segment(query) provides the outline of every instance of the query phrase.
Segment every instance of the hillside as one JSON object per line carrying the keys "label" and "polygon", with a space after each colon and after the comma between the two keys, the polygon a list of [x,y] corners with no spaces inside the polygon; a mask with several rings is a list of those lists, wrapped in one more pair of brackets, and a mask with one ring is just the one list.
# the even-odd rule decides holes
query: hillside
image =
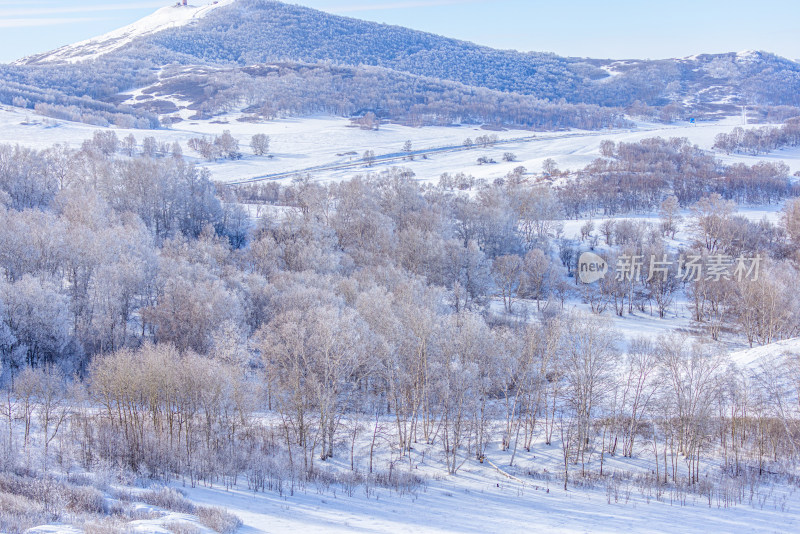
{"label": "hillside", "polygon": [[[138,58],[145,57],[158,64],[177,62],[185,64],[237,64],[242,65],[284,61],[310,62],[329,61],[339,64],[381,66],[408,73],[456,81],[470,85],[534,95],[545,98],[558,98],[574,93],[586,77],[577,73],[570,60],[549,54],[497,50],[414,30],[338,16],[299,6],[264,0],[228,0],[205,9],[168,7],[124,29],[92,40],[21,60],[16,64],[37,65],[88,60],[113,52]],[[604,75],[599,69],[591,68],[595,77]]]}
{"label": "hillside", "polygon": [[[132,122],[120,115],[132,115],[135,123],[155,122],[132,107],[119,107],[126,91],[151,87],[165,97],[164,86],[174,85],[175,73],[192,73],[192,91],[203,97],[190,99],[192,107],[210,115],[231,107],[269,107],[273,112],[294,115],[320,111],[345,116],[371,111],[384,118],[411,124],[485,123],[542,129],[599,128],[621,124],[620,115],[667,122],[690,119],[712,119],[740,114],[744,105],[755,119],[783,120],[800,112],[800,64],[765,52],[730,53],[661,60],[611,60],[561,57],[550,53],[500,50],[406,28],[359,20],[269,0],[226,0],[194,6],[168,6],[133,24],[96,38],[19,60],[12,65],[0,66],[0,102],[34,108],[38,102],[50,107],[45,112],[60,118],[85,116],[84,107],[93,110],[83,122],[104,123]],[[156,114],[168,113],[172,106],[140,104]],[[220,89],[221,75],[238,83]],[[250,87],[255,86],[260,96],[254,101]],[[116,109],[96,111],[111,104]]]}
{"label": "hillside", "polygon": [[731,360],[738,365],[744,368],[750,368],[755,369],[763,365],[768,367],[777,365],[781,359],[789,355],[795,355],[800,354],[800,338],[789,339],[738,351],[731,353]]}
{"label": "hillside", "polygon": [[800,64],[762,52],[699,55],[686,58],[651,61],[635,60],[618,61],[566,58],[546,53],[524,53],[511,50],[499,50],[397,26],[391,26],[334,15],[311,9],[269,0],[227,0],[214,4],[197,7],[168,7],[132,25],[104,36],[19,61],[28,65],[83,61],[114,52],[139,58],[146,57],[158,64],[177,62],[186,64],[233,63],[242,65],[281,61],[315,62],[328,61],[343,65],[373,65],[418,75],[455,81],[469,85],[554,99],[614,106],[631,104],[636,99],[651,105],[661,105],[673,101],[687,103],[734,103],[737,99],[750,104],[798,105],[797,89],[800,85]]}
{"label": "hillside", "polygon": [[320,113],[348,117],[373,113],[376,118],[414,126],[465,124],[487,124],[506,127],[519,127],[540,130],[559,130],[567,128],[595,129],[632,126],[619,109],[578,103],[574,104],[544,100],[532,96],[469,86],[453,81],[410,74],[380,67],[362,66],[358,67],[300,63],[278,63],[244,67],[214,67],[202,66],[168,67],[161,72],[158,82],[141,89],[136,96],[122,101],[137,109],[162,114],[177,113],[184,107],[195,112],[191,117],[197,119],[209,118],[236,109],[243,109],[254,120],[267,120],[285,115],[304,116]]}
{"label": "hillside", "polygon": [[159,9],[154,13],[134,23],[97,37],[62,47],[52,51],[20,59],[13,63],[18,65],[65,62],[70,63],[91,60],[113,52],[125,46],[134,40],[166,30],[185,26],[202,18],[212,11],[231,3],[235,0],[221,0],[208,5],[192,6],[170,6]]}

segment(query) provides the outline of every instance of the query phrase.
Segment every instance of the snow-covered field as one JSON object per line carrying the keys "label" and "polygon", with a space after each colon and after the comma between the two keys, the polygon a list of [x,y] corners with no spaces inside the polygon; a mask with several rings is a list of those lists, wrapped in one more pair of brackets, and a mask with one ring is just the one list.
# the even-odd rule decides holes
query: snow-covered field
{"label": "snow-covered field", "polygon": [[[200,484],[192,488],[186,480],[170,484],[196,506],[223,508],[243,521],[236,534],[273,533],[479,533],[535,532],[570,533],[791,533],[800,530],[800,490],[788,483],[747,487],[740,503],[725,503],[721,498],[646,482],[651,468],[649,443],[641,443],[633,459],[607,455],[603,459],[604,479],[590,478],[564,491],[562,449],[557,437],[547,446],[539,435],[530,451],[517,450],[513,467],[509,467],[512,451],[503,451],[498,443],[490,444],[483,464],[470,455],[455,474],[447,476],[440,445],[417,444],[412,452],[400,459],[385,452],[376,455],[375,462],[384,473],[389,461],[397,473],[416,475],[424,482],[406,487],[400,492],[372,483],[350,485],[320,481],[293,483],[284,478],[281,490],[251,491],[241,476],[236,487]],[[153,517],[128,523],[126,532],[170,534],[169,524],[177,522],[193,526],[198,533],[213,534],[192,515],[136,501],[133,506]],[[323,471],[343,473],[350,472],[349,444],[341,443],[336,457],[325,462]],[[356,467],[364,475],[370,444],[369,421],[355,444]],[[82,529],[62,524],[49,524],[30,529],[29,534],[82,533]],[[721,471],[718,461],[704,461],[701,476],[714,477]],[[587,468],[597,471],[600,459],[598,450],[588,454]],[[144,490],[114,484],[114,488],[136,494]],[[580,470],[580,466],[571,465],[572,476]],[[391,427],[391,416],[380,424]],[[687,468],[679,461],[679,471]]]}
{"label": "snow-covered field", "polygon": [[[405,141],[410,140],[414,150],[461,145],[465,139],[495,133],[501,141],[532,136],[532,132],[520,130],[493,132],[470,126],[413,128],[394,124],[384,124],[378,131],[367,131],[352,127],[347,119],[324,116],[283,119],[261,123],[240,122],[241,113],[232,113],[209,120],[186,120],[175,125],[172,129],[155,131],[114,129],[120,139],[132,133],[140,144],[144,137],[153,136],[159,141],[180,142],[187,157],[210,170],[214,179],[225,182],[246,180],[269,174],[299,172],[315,167],[348,163],[359,160],[365,150],[373,150],[376,155],[401,153]],[[312,179],[326,181],[346,179],[358,173],[398,165],[411,168],[419,180],[436,182],[441,174],[462,172],[488,180],[503,177],[517,166],[524,166],[529,172],[540,173],[544,159],[553,158],[561,170],[582,168],[599,156],[600,142],[607,139],[617,142],[635,142],[648,137],[686,137],[704,149],[710,149],[717,133],[727,133],[742,122],[738,117],[712,123],[665,125],[640,122],[635,129],[600,131],[537,132],[534,139],[491,147],[449,152],[359,169],[317,170],[311,173]],[[98,127],[43,118],[30,111],[9,107],[0,107],[0,142],[42,148],[65,142],[76,147],[92,136]],[[208,163],[186,146],[191,137],[218,135],[228,129],[239,142],[244,158],[236,161],[224,160]],[[768,155],[757,156],[717,154],[726,163],[743,162],[751,164],[759,160],[784,161],[793,173],[800,170],[800,148],[780,150]],[[269,134],[271,158],[254,156],[249,146],[250,138],[257,133]],[[493,159],[498,163],[479,165],[477,161],[482,155]],[[514,153],[517,161],[505,162],[501,158],[505,152]]]}
{"label": "snow-covered field", "polygon": [[784,340],[769,344],[733,352],[730,359],[739,366],[747,366],[751,367],[763,363],[769,365],[774,363],[776,359],[785,354],[800,355],[800,338],[795,338]]}
{"label": "snow-covered field", "polygon": [[[797,495],[778,490],[761,505],[757,503],[725,509],[698,496],[685,503],[643,497],[631,483],[622,485],[618,495],[609,495],[605,488],[565,490],[556,483],[539,482],[523,484],[505,477],[490,466],[472,462],[457,473],[432,482],[412,495],[398,496],[381,489],[368,498],[360,488],[354,495],[319,493],[313,488],[290,497],[281,497],[274,493],[254,493],[246,491],[203,488],[187,489],[189,498],[198,504],[223,506],[243,520],[242,534],[261,532],[341,533],[350,532],[417,533],[478,532],[618,533],[623,532],[654,533],[788,533],[800,530],[800,503]],[[535,451],[553,464],[560,450],[555,446]]]}
{"label": "snow-covered field", "polygon": [[[423,477],[425,484],[402,495],[381,487],[358,487],[349,492],[340,486],[310,483],[290,494],[287,481],[282,496],[275,491],[253,492],[242,486],[233,488],[175,485],[198,505],[223,507],[243,520],[242,533],[266,532],[341,533],[350,532],[419,533],[469,532],[640,533],[787,533],[800,531],[800,495],[794,486],[779,484],[757,488],[741,503],[727,508],[719,498],[664,489],[660,492],[635,477],[652,475],[651,451],[648,443],[641,443],[633,459],[606,455],[603,459],[603,470],[610,478],[563,490],[561,445],[557,438],[548,446],[539,435],[530,451],[517,450],[513,467],[509,467],[512,451],[503,451],[498,442],[489,446],[484,464],[469,456],[455,475],[446,475],[440,446],[417,445],[410,455],[394,461],[394,469]],[[341,448],[338,456],[325,462],[325,468],[341,472],[349,471],[349,452]],[[362,434],[355,447],[356,462],[369,456],[369,439]],[[703,462],[703,477],[712,477],[721,470],[717,460]],[[600,460],[599,451],[592,451],[587,467],[597,471]],[[783,350],[785,343],[761,348],[759,354]],[[378,462],[384,465],[391,460],[384,453]],[[678,469],[687,470],[682,461]],[[569,469],[579,471],[579,465]]]}

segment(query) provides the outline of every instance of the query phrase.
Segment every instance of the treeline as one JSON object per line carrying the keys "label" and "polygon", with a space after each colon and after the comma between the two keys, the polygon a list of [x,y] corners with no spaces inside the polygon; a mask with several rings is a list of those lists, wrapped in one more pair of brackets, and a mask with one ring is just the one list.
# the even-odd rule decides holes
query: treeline
{"label": "treeline", "polygon": [[[787,200],[779,226],[763,220],[754,222],[736,214],[735,205],[714,193],[689,207],[690,218],[681,216],[677,199],[671,196],[660,205],[658,223],[621,219],[605,219],[599,225],[589,220],[581,229],[581,241],[562,241],[559,245],[559,257],[572,270],[577,269],[577,259],[582,247],[603,248],[611,268],[631,263],[632,258],[639,258],[640,269],[605,277],[598,284],[578,286],[581,299],[596,313],[612,312],[620,316],[636,313],[656,313],[663,318],[677,312],[678,299],[683,299],[696,327],[715,341],[730,333],[743,336],[751,344],[764,344],[800,336],[800,310],[791,290],[798,272],[798,247],[797,230],[800,201]],[[674,238],[679,229],[684,229],[690,239],[690,245],[671,251],[666,245],[664,238]]]}
{"label": "treeline", "polygon": [[[269,491],[288,497],[313,485],[319,493],[334,485],[351,495],[361,485],[368,494],[377,486],[403,493],[414,491],[423,481],[412,472],[422,462],[439,464],[446,473],[456,473],[467,463],[496,459],[500,450],[511,465],[529,464],[534,447],[553,447],[563,462],[559,473],[549,471],[554,465],[528,467],[528,475],[563,485],[605,486],[610,503],[623,487],[660,502],[709,502],[723,509],[744,505],[764,507],[773,489],[763,486],[795,477],[799,415],[791,397],[797,395],[796,356],[776,356],[752,370],[739,370],[710,347],[681,334],[632,341],[621,353],[616,332],[599,316],[552,315],[528,326],[488,326],[475,313],[442,314],[412,287],[397,288],[390,296],[376,287],[332,286],[325,283],[284,292],[275,302],[282,304],[254,338],[258,362],[242,361],[230,350],[199,355],[164,343],[98,356],[89,368],[87,382],[69,382],[55,367],[26,368],[3,390],[3,469],[13,469],[26,457],[30,468],[136,473],[153,479]],[[610,457],[633,458],[647,473],[635,475],[604,467]],[[339,457],[351,470],[328,470],[325,461]],[[346,303],[355,288],[356,301]]]}
{"label": "treeline", "polygon": [[167,96],[176,95],[191,102],[199,117],[206,117],[240,108],[260,119],[321,113],[343,116],[361,116],[370,111],[380,119],[399,121],[413,126],[467,123],[488,123],[519,127],[552,130],[567,128],[597,129],[629,125],[620,110],[592,105],[551,102],[524,95],[467,86],[454,82],[412,75],[383,68],[366,66],[348,67],[322,63],[312,64],[283,63],[234,69],[198,69],[194,72],[179,68],[173,75],[168,69],[159,83],[148,89],[148,94]]}
{"label": "treeline", "polygon": [[723,151],[727,154],[736,153],[747,153],[753,155],[758,155],[789,146],[794,147],[800,145],[800,117],[787,120],[781,127],[767,127],[744,129],[740,127],[734,128],[729,134],[721,133],[716,136],[713,149]]}
{"label": "treeline", "polygon": [[798,192],[791,180],[788,166],[782,163],[759,162],[751,166],[740,164],[726,166],[685,138],[665,139],[658,137],[634,143],[616,143],[604,140],[601,145],[602,156],[558,187],[560,201],[568,217],[602,214],[607,215],[654,211],[665,198],[672,195],[676,196],[680,205],[685,207],[711,194],[716,193],[740,203],[766,204],[775,203]]}
{"label": "treeline", "polygon": [[141,61],[115,60],[110,58],[88,64],[60,65],[56,68],[27,66],[0,65],[0,103],[33,110],[42,115],[58,119],[80,122],[101,126],[115,125],[119,127],[149,129],[159,127],[158,117],[143,110],[118,105],[112,101],[118,93],[152,80],[152,75]]}
{"label": "treeline", "polygon": [[[485,289],[469,297],[479,302],[489,293],[503,299],[506,311],[519,310],[519,299],[534,300],[537,310],[555,308],[577,294],[595,313],[650,313],[665,317],[674,313],[685,299],[698,328],[715,338],[727,332],[742,335],[752,343],[764,343],[796,336],[800,331],[796,319],[799,315],[791,290],[798,247],[795,200],[788,200],[778,225],[767,221],[751,221],[737,214],[735,201],[746,202],[758,197],[737,194],[737,188],[731,188],[726,197],[714,192],[697,191],[698,198],[683,205],[676,195],[660,196],[671,189],[653,195],[654,208],[642,207],[642,211],[659,213],[654,222],[609,218],[584,223],[580,229],[580,239],[565,238],[563,227],[568,206],[562,203],[564,189],[527,183],[523,172],[489,184],[464,175],[444,174],[437,186],[426,193],[428,199],[452,198],[453,231],[464,245],[474,241],[475,248],[492,261],[462,279]],[[595,286],[574,285],[567,276],[574,276],[579,253],[587,248],[604,250],[612,268],[619,256],[643,258],[642,268],[626,280],[615,280],[613,275]],[[691,254],[706,264],[723,255],[731,265],[736,258],[761,258],[759,280],[721,280],[693,280],[691,276],[678,277],[679,261]],[[451,302],[456,303],[454,286],[439,271],[438,245],[413,234],[400,235],[400,248],[395,250],[406,268],[454,291]],[[270,183],[225,189],[225,194],[235,195],[236,199],[265,211],[268,205],[290,205],[302,211],[319,209],[326,213],[332,207],[316,208],[307,198],[308,193]],[[670,262],[669,277],[649,276],[652,260]],[[680,232],[691,237],[691,246],[676,250],[669,242]],[[451,191],[461,189],[478,189],[471,202]],[[372,176],[379,180],[404,174],[394,171]],[[764,163],[743,170],[758,173]],[[490,279],[476,275],[489,269]],[[643,147],[621,147],[635,153]],[[590,193],[603,197],[596,186]],[[732,177],[739,166],[734,166],[728,174]],[[749,188],[755,180],[742,180]]]}

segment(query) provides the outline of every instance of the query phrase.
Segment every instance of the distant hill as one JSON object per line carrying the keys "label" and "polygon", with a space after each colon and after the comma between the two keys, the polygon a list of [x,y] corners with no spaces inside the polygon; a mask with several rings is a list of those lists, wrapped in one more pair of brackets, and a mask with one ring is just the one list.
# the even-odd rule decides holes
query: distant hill
{"label": "distant hill", "polygon": [[[371,78],[380,73],[382,91],[389,98],[401,92],[386,84],[391,80],[402,80],[402,91],[420,84],[426,88],[416,99],[401,99],[407,116],[414,104],[423,106],[422,114],[438,113],[431,104],[435,99],[461,105],[478,91],[491,91],[494,96],[479,99],[482,106],[499,106],[505,99],[501,93],[515,95],[520,104],[516,113],[541,107],[543,100],[562,107],[568,104],[594,105],[609,108],[606,119],[590,122],[601,127],[614,123],[623,110],[632,115],[667,120],[738,114],[740,105],[757,106],[765,116],[769,111],[782,117],[798,114],[790,108],[800,107],[800,64],[765,52],[730,53],[651,61],[567,58],[547,53],[528,53],[496,49],[400,27],[359,20],[269,0],[226,0],[197,7],[166,7],[132,25],[103,36],[24,59],[0,70],[4,80],[39,88],[56,66],[69,78],[48,88],[71,97],[88,95],[112,103],[115,93],[159,81],[155,69],[168,65],[225,68],[278,64],[295,66],[281,71],[296,77],[301,65],[314,65],[316,82],[327,76],[368,72]],[[362,107],[388,108],[377,100],[364,107],[352,93],[343,109],[350,113]],[[508,113],[497,109],[495,122],[509,122]],[[566,120],[560,126],[599,127]],[[483,112],[478,120],[491,122],[493,113]],[[438,80],[439,96],[433,94],[431,80]],[[525,119],[510,121],[520,125],[539,123]],[[0,86],[0,100],[13,92]],[[446,120],[455,120],[463,114],[456,109]],[[563,108],[568,115],[579,116],[577,109]],[[354,91],[360,84],[349,84]]]}

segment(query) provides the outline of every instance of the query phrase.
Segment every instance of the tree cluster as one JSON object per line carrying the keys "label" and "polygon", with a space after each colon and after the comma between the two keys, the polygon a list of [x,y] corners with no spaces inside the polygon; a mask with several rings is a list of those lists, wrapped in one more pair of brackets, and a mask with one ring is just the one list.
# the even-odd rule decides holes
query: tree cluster
{"label": "tree cluster", "polygon": [[567,215],[576,218],[582,214],[594,215],[600,213],[607,215],[636,212],[648,212],[656,210],[662,201],[670,196],[675,196],[681,206],[685,207],[708,195],[716,193],[741,203],[774,203],[798,193],[789,176],[789,168],[783,163],[760,162],[750,166],[743,164],[726,166],[684,138],[665,139],[658,137],[634,143],[615,143],[604,140],[601,146],[602,156],[558,187],[560,201]]}
{"label": "tree cluster", "polygon": [[[606,455],[636,456],[646,462],[652,478],[642,487],[707,494],[731,504],[744,502],[743,488],[775,473],[795,476],[800,415],[784,394],[799,384],[790,358],[760,372],[736,371],[713,349],[682,335],[623,344],[605,316],[562,310],[574,286],[563,270],[573,271],[579,244],[564,239],[558,193],[546,185],[515,181],[485,185],[471,195],[420,185],[409,171],[397,168],[324,185],[300,177],[289,186],[251,185],[239,192],[211,185],[206,174],[176,158],[114,157],[119,142],[103,132],[77,152],[58,146],[42,152],[0,146],[0,354],[3,366],[4,466],[34,457],[43,466],[107,466],[165,480],[180,476],[190,483],[245,483],[250,489],[283,491],[326,476],[320,466],[333,457],[349,459],[354,482],[358,469],[391,488],[406,488],[412,478],[400,479],[394,462],[420,463],[430,450],[449,473],[493,455],[493,443],[512,453],[511,464],[539,443],[561,446],[564,481],[602,476]],[[711,255],[767,251],[771,276],[734,287],[701,283],[686,286],[700,323],[712,332],[734,325],[757,343],[796,335],[798,314],[787,289],[796,276],[791,260],[800,245],[800,203],[787,203],[781,228],[738,220],[728,200],[711,193],[692,205],[690,227],[694,250]],[[664,241],[679,226],[678,197],[670,197],[661,203],[659,227],[628,221],[585,225],[584,240],[603,237],[619,254],[666,255]],[[604,298],[622,314],[656,303],[663,316],[676,289],[632,277],[583,295],[597,313]],[[244,198],[272,203],[254,228],[238,202]],[[723,458],[725,469],[711,485],[703,475],[703,458]],[[520,321],[523,298],[538,309],[532,321]],[[502,299],[506,314],[491,310],[490,298]],[[623,145],[616,154],[638,153],[643,147]]]}
{"label": "tree cluster", "polygon": [[730,134],[721,133],[716,136],[713,148],[717,150],[723,151],[727,154],[736,153],[747,153],[753,155],[770,152],[788,146],[794,147],[800,145],[800,118],[794,118],[786,121],[781,127],[766,127],[756,128],[746,130],[740,127],[735,128]]}

